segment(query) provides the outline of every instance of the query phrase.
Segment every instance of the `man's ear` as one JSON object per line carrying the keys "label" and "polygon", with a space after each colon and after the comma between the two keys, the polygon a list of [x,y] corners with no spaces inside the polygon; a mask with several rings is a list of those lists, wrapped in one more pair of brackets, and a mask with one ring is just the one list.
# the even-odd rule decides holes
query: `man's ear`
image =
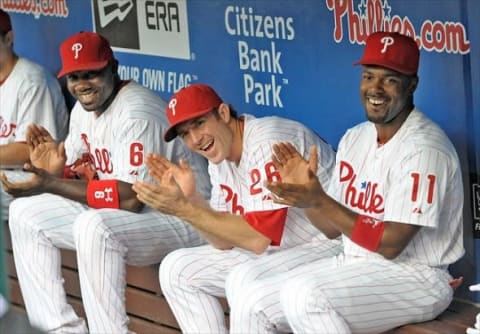
{"label": "man's ear", "polygon": [[417,87],[419,79],[418,80],[418,76],[412,78],[410,82],[408,90],[410,95],[413,95]]}
{"label": "man's ear", "polygon": [[225,123],[229,123],[229,122],[231,118],[230,109],[229,105],[225,103],[221,103],[218,108],[218,112],[219,116]]}
{"label": "man's ear", "polygon": [[11,48],[13,47],[14,35],[14,34],[13,30],[11,30],[7,32],[5,36],[5,41],[7,45]]}

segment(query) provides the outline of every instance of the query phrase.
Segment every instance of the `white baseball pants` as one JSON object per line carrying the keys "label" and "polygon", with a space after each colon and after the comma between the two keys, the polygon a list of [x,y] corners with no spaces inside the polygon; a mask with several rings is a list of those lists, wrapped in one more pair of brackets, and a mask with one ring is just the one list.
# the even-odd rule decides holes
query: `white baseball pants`
{"label": "white baseball pants", "polygon": [[[250,262],[237,268],[231,273],[230,280],[232,284],[227,286],[227,293],[231,309],[231,333],[272,333],[283,332],[306,333],[380,333],[407,323],[424,321],[432,319],[446,309],[451,301],[453,292],[449,284],[451,277],[446,271],[421,265],[398,264],[385,259],[367,259],[363,258],[347,259],[341,254],[331,259],[318,260],[278,275],[263,279],[252,280],[244,276],[251,270],[261,270],[263,260]],[[272,255],[271,261],[284,254]],[[295,253],[296,249],[285,251]],[[310,257],[306,252],[304,257]]]}
{"label": "white baseball pants", "polygon": [[[232,285],[229,274],[232,270],[236,271],[250,261],[262,263],[262,266],[244,274],[253,278],[268,276],[280,272],[286,271],[306,261],[303,257],[295,256],[289,259],[282,257],[284,251],[273,247],[264,254],[259,256],[251,252],[236,248],[224,251],[208,246],[177,250],[166,256],[160,267],[160,281],[163,292],[178,322],[183,333],[228,333],[224,313],[217,297],[225,297],[225,288],[232,293],[243,294],[242,290],[231,291],[228,287]],[[313,248],[317,257],[332,257],[340,251],[340,241],[324,241],[320,244],[315,240],[317,247]],[[312,253],[312,246],[307,250]],[[294,248],[303,248],[306,246],[298,246]]]}
{"label": "white baseball pants", "polygon": [[191,226],[175,217],[164,215],[148,208],[142,213],[137,214],[122,210],[107,209],[95,210],[71,200],[51,194],[43,194],[36,196],[17,199],[11,203],[9,220],[16,268],[29,319],[32,324],[46,331],[66,333],[86,333],[87,329],[84,320],[78,317],[67,302],[61,270],[60,248],[73,249],[77,251],[77,258],[83,303],[87,316],[90,333],[128,333],[128,320],[125,307],[126,263],[137,266],[159,263],[166,254],[177,248],[201,245],[203,241]]}

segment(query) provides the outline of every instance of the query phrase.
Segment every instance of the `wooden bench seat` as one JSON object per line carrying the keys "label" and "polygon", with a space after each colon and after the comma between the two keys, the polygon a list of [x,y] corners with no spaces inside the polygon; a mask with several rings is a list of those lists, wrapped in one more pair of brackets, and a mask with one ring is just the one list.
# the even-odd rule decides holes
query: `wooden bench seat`
{"label": "wooden bench seat", "polygon": [[[130,319],[129,328],[139,334],[176,334],[180,333],[176,320],[161,292],[158,277],[158,265],[142,267],[127,266],[126,308]],[[454,300],[446,311],[434,320],[422,323],[406,325],[390,331],[384,334],[432,334],[436,333],[447,334],[465,334],[467,328],[473,326],[476,314],[480,313],[480,309],[471,303],[459,300]],[[84,316],[75,255],[74,251],[62,250],[62,270],[65,280],[65,287],[69,301],[79,315]],[[16,309],[24,309],[24,305],[16,274],[11,247],[8,226],[5,231],[6,247],[6,260],[8,268],[8,277],[11,305]],[[226,301],[222,298],[221,302],[226,312],[228,308]]]}

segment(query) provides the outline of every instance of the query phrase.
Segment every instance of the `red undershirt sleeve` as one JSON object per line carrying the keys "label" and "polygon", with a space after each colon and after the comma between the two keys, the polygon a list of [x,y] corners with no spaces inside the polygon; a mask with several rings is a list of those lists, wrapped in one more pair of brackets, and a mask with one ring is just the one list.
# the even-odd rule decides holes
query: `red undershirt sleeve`
{"label": "red undershirt sleeve", "polygon": [[277,246],[280,245],[283,232],[287,216],[288,208],[275,209],[277,210],[262,211],[250,212],[243,215],[243,218],[257,231],[271,240],[271,245]]}

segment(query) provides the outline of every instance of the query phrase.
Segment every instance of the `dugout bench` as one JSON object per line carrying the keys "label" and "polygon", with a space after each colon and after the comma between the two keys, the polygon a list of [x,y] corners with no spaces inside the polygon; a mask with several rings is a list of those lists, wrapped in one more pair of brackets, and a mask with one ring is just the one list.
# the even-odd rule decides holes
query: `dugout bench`
{"label": "dugout bench", "polygon": [[[142,267],[127,266],[126,308],[130,319],[129,328],[139,334],[180,334],[178,325],[165,299],[162,295],[158,279],[158,265]],[[476,314],[480,313],[480,308],[471,303],[459,300],[454,300],[446,311],[432,321],[402,326],[383,334],[465,334],[467,328],[474,326]],[[65,287],[69,301],[79,315],[84,316],[77,270],[75,251],[62,250],[62,270],[65,280]],[[6,240],[6,260],[8,271],[8,284],[10,295],[11,308],[24,312],[24,304],[16,274],[10,240],[10,235],[7,224],[5,224],[4,236]],[[226,301],[221,299],[228,320],[228,309]]]}

